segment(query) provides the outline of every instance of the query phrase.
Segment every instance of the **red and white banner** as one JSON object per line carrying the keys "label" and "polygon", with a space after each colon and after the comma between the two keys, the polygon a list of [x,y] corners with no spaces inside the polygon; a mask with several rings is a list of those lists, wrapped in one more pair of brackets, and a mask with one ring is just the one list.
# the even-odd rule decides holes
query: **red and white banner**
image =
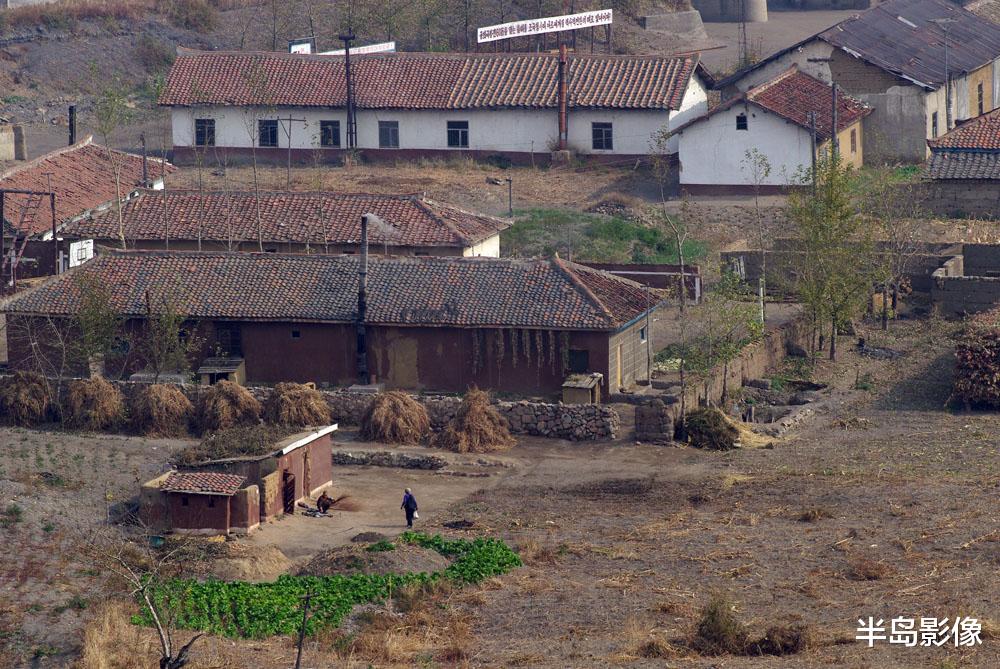
{"label": "red and white banner", "polygon": [[[351,54],[366,54],[371,53],[396,52],[396,41],[380,43],[354,47],[351,48]],[[346,55],[344,49],[322,52],[318,55]]]}
{"label": "red and white banner", "polygon": [[569,15],[524,20],[480,28],[476,31],[478,43],[488,42],[518,37],[611,24],[613,20],[613,10],[605,9]]}

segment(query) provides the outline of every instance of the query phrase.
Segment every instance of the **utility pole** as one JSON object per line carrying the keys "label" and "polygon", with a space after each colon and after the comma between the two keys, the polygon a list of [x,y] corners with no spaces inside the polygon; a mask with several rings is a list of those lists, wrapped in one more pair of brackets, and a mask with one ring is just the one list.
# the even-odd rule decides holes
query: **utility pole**
{"label": "utility pole", "polygon": [[356,360],[358,383],[362,385],[367,385],[369,381],[367,362],[366,330],[365,326],[367,307],[368,242],[369,219],[379,220],[374,214],[363,214],[361,220],[361,244],[359,264],[359,275],[356,330],[357,334]]}
{"label": "utility pole", "polygon": [[952,99],[950,69],[950,51],[948,38],[949,34],[950,24],[956,22],[958,19],[950,18],[931,19],[931,22],[936,24],[943,30],[944,58],[944,72],[946,100],[946,131],[951,130],[953,125],[952,110]]}
{"label": "utility pole", "polygon": [[835,162],[839,149],[838,126],[838,87],[836,83],[832,83],[831,88],[832,97],[831,108],[831,155]]}
{"label": "utility pole", "polygon": [[811,165],[812,187],[814,197],[816,193],[817,171],[817,137],[816,112],[807,112],[810,126],[811,146]]}
{"label": "utility pole", "polygon": [[347,147],[350,151],[356,148],[357,140],[357,133],[355,113],[353,87],[350,63],[350,43],[357,38],[350,28],[347,33],[338,35],[340,40],[344,42],[345,60],[345,69],[347,105],[347,126],[346,131]]}

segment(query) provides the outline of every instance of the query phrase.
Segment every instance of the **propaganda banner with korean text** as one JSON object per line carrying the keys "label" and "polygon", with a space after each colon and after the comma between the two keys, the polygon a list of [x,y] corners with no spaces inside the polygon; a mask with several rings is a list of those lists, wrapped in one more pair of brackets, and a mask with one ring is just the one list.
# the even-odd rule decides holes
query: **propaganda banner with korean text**
{"label": "propaganda banner with korean text", "polygon": [[[375,53],[392,52],[396,52],[396,41],[388,42],[352,47],[351,54],[362,54]],[[335,50],[322,52],[318,55],[345,55],[345,49]]]}
{"label": "propaganda banner with korean text", "polygon": [[611,24],[613,20],[613,10],[605,9],[569,15],[531,19],[478,28],[477,33],[477,39],[478,43],[488,42],[518,37]]}

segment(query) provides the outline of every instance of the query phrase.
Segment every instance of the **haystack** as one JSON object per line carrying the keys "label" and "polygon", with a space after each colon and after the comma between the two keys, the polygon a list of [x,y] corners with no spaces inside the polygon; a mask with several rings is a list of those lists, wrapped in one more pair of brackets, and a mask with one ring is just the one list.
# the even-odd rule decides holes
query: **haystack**
{"label": "haystack", "polygon": [[17,371],[12,376],[2,380],[0,384],[0,415],[8,422],[14,425],[25,427],[32,426],[44,421],[49,414],[51,400],[47,383],[43,376],[34,372]]}
{"label": "haystack", "polygon": [[510,434],[506,420],[502,418],[490,402],[488,393],[472,387],[466,394],[455,417],[434,441],[436,446],[460,453],[483,453],[508,450],[515,445],[516,441]]}
{"label": "haystack", "polygon": [[70,427],[94,431],[103,430],[117,426],[122,421],[124,414],[124,401],[122,393],[117,387],[101,377],[86,378],[69,382],[64,411],[65,422]]}
{"label": "haystack", "polygon": [[418,444],[423,442],[430,433],[430,421],[425,407],[408,394],[397,391],[378,393],[369,405],[362,417],[360,435],[366,440],[394,444]]}
{"label": "haystack", "polygon": [[154,384],[141,387],[130,399],[128,405],[131,424],[136,431],[147,436],[173,437],[186,435],[194,408],[191,402],[176,385]]}
{"label": "haystack", "polygon": [[711,450],[730,450],[735,448],[740,435],[739,431],[718,408],[711,407],[705,407],[694,410],[687,415],[685,422],[689,442],[693,447]]}
{"label": "haystack", "polygon": [[199,399],[197,417],[198,427],[203,432],[213,432],[239,426],[254,425],[259,422],[262,409],[260,404],[247,389],[233,382],[221,380],[206,390]]}
{"label": "haystack", "polygon": [[286,383],[278,383],[266,403],[264,411],[265,421],[272,424],[299,427],[315,426],[328,424],[331,420],[330,409],[322,394],[310,384]]}

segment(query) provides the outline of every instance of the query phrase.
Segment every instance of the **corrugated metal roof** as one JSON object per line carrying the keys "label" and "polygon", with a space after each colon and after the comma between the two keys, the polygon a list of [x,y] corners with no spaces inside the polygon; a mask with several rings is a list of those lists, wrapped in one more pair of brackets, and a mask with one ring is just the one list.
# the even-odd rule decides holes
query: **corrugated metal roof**
{"label": "corrugated metal roof", "polygon": [[[945,35],[947,31],[949,70],[954,75],[975,70],[991,62],[1000,55],[1000,27],[946,0],[891,0],[818,34],[819,38],[878,67],[920,84],[934,88],[943,84],[945,77]],[[935,21],[947,21],[941,25]]]}

